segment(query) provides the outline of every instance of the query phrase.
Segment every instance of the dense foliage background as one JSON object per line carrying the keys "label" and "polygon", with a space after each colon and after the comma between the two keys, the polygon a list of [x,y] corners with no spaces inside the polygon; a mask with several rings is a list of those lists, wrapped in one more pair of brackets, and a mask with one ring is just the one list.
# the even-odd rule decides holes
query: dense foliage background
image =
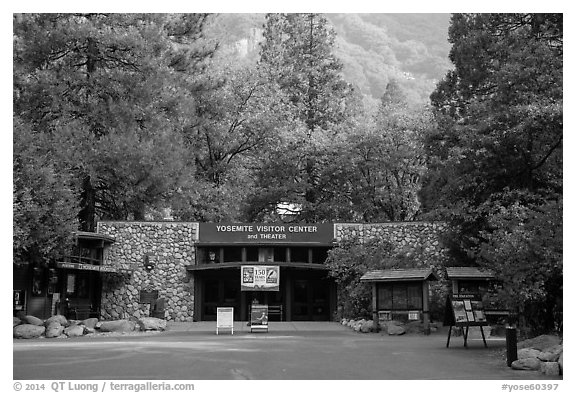
{"label": "dense foliage background", "polygon": [[[562,65],[563,43],[562,14],[457,14],[453,15],[313,14],[14,14],[13,21],[14,156],[13,161],[14,261],[40,263],[49,261],[65,248],[72,229],[93,230],[98,219],[157,219],[169,215],[174,219],[202,221],[396,221],[434,218],[450,223],[453,232],[446,240],[455,263],[493,268],[505,283],[501,299],[520,312],[534,329],[547,330],[558,324],[562,293]],[[345,245],[331,255],[336,266],[358,263],[349,255],[372,255],[372,251]],[[278,213],[280,202],[294,209],[293,214]],[[362,274],[372,263],[361,263],[353,274]]]}

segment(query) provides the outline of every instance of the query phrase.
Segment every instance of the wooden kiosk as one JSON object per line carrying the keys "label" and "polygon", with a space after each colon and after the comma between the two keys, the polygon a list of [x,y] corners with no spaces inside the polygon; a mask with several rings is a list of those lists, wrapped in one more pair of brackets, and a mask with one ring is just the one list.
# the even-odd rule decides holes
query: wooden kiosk
{"label": "wooden kiosk", "polygon": [[414,268],[410,269],[397,269],[375,270],[367,272],[360,278],[361,282],[367,282],[372,283],[372,304],[374,329],[379,330],[379,320],[402,319],[413,321],[419,320],[423,322],[425,331],[429,332],[430,319],[429,314],[429,281],[438,279],[431,268]]}

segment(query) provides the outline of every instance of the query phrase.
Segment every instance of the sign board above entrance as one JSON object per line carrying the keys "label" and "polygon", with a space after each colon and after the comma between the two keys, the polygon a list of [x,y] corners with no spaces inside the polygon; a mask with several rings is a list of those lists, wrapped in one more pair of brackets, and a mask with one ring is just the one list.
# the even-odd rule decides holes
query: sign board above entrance
{"label": "sign board above entrance", "polygon": [[241,291],[279,291],[280,270],[278,266],[262,266],[259,265],[255,266],[241,266]]}
{"label": "sign board above entrance", "polygon": [[298,243],[331,245],[334,238],[334,228],[333,224],[234,224],[199,223],[199,242],[208,244],[212,243],[217,244],[283,244]]}

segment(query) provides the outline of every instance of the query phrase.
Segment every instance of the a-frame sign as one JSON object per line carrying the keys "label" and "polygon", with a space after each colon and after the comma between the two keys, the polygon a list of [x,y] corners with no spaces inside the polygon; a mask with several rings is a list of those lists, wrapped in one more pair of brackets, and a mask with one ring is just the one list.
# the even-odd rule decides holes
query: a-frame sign
{"label": "a-frame sign", "polygon": [[479,295],[473,294],[461,294],[457,295],[448,295],[446,303],[444,326],[449,326],[447,343],[446,346],[449,347],[452,330],[452,327],[460,327],[465,328],[464,333],[464,346],[467,347],[467,343],[469,327],[474,326],[480,327],[484,346],[487,347],[483,326],[488,326],[482,301]]}

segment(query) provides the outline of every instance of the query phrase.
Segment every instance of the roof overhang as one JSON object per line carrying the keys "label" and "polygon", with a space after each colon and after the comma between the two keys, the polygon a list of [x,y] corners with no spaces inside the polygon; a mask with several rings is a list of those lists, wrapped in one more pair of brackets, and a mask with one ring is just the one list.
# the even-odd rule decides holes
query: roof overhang
{"label": "roof overhang", "polygon": [[434,281],[439,279],[431,269],[385,269],[383,270],[373,270],[366,273],[360,278],[361,281],[366,282],[383,282],[418,281]]}
{"label": "roof overhang", "polygon": [[446,270],[447,274],[447,278],[453,280],[491,280],[496,278],[495,274],[492,270],[486,269],[482,269],[474,267],[447,267]]}
{"label": "roof overhang", "polygon": [[311,270],[320,270],[325,271],[330,269],[326,265],[322,264],[305,263],[287,262],[226,262],[222,263],[218,263],[194,265],[189,265],[185,268],[189,271],[205,271],[227,269],[240,269],[241,266],[256,266],[260,265],[265,266],[278,266],[282,268],[302,269]]}
{"label": "roof overhang", "polygon": [[81,231],[75,231],[77,232],[73,232],[73,235],[76,240],[82,239],[83,240],[99,240],[104,242],[105,243],[114,243],[116,240],[112,237],[108,235],[93,232]]}

